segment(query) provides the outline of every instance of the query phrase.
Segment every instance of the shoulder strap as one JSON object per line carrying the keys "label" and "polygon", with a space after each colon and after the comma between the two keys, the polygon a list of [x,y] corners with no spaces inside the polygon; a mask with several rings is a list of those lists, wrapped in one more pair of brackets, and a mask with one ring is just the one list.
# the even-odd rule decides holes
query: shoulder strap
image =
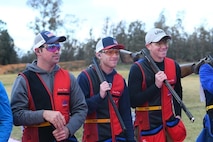
{"label": "shoulder strap", "polygon": [[90,96],[91,96],[98,92],[99,91],[99,87],[96,86],[99,86],[100,82],[98,77],[96,73],[95,72],[95,68],[94,70],[93,66],[88,67],[86,70],[83,71],[86,75],[89,81],[90,87]]}
{"label": "shoulder strap", "polygon": [[136,64],[136,66],[137,64],[140,69],[142,74],[143,79],[142,82],[142,89],[145,89],[146,87],[145,78],[146,80],[144,70],[143,71],[142,66],[139,62],[135,62]]}
{"label": "shoulder strap", "polygon": [[18,74],[21,75],[25,80],[27,89],[28,93],[27,92],[28,96],[29,102],[29,107],[31,110],[35,110],[35,107],[32,96],[30,89],[30,87],[27,76],[25,76],[29,74],[30,73],[26,71],[24,72],[22,74],[22,72]]}

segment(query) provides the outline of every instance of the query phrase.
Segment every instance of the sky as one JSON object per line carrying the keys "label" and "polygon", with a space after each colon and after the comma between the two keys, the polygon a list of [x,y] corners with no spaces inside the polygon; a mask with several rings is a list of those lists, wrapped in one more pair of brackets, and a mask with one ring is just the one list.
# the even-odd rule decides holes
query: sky
{"label": "sky", "polygon": [[[164,14],[166,18],[166,24],[173,26],[176,21],[177,17],[177,13],[181,12],[184,13],[184,17],[181,17],[185,31],[189,33],[193,32],[195,28],[200,27],[201,24],[205,24],[205,29],[211,29],[213,25],[213,17],[212,19],[213,9],[211,4],[211,0],[145,0],[81,0],[62,0],[63,2],[61,9],[62,11],[62,15],[70,14],[74,15],[84,22],[76,30],[75,38],[82,41],[89,38],[89,31],[92,27],[95,34],[96,38],[103,36],[102,34],[102,30],[106,17],[110,17],[110,22],[116,24],[121,21],[132,22],[136,21],[136,20],[144,22],[146,25],[146,30],[153,28],[154,23],[158,20],[160,13],[164,10]],[[25,52],[29,51],[32,47],[35,35],[31,29],[29,29],[27,25],[35,19],[36,13],[33,9],[26,5],[26,0],[5,0],[7,1],[0,0],[0,20],[4,21],[7,25],[8,32],[13,39],[16,46]]]}

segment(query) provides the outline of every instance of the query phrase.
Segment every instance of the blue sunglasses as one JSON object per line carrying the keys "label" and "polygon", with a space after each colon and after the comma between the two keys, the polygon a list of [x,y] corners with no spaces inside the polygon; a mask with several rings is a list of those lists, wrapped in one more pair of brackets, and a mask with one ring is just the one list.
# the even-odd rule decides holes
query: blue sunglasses
{"label": "blue sunglasses", "polygon": [[46,48],[46,50],[50,52],[54,52],[58,50],[59,51],[60,51],[60,47],[61,47],[59,43],[55,44],[47,44],[41,47]]}

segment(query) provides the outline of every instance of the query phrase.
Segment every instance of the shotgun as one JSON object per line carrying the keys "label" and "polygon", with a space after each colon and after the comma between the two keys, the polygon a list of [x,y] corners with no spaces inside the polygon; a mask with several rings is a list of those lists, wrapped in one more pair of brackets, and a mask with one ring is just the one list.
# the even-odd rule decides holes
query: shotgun
{"label": "shotgun", "polygon": [[[195,119],[188,109],[187,109],[185,105],[182,101],[178,95],[172,87],[168,82],[168,80],[164,80],[164,83],[171,93],[172,95],[177,101],[180,105],[181,107],[185,112],[188,117],[191,121],[192,122],[194,122]],[[156,74],[158,71],[160,71],[160,70],[156,64],[155,63],[151,56],[147,53],[146,49],[142,49],[141,51],[144,56],[148,61],[151,67]]]}
{"label": "shotgun", "polygon": [[[137,52],[133,53],[133,52],[122,49],[120,51],[120,58],[123,63],[127,64],[131,64],[140,59],[141,57],[139,56],[143,53],[139,52],[141,51]],[[207,60],[205,59],[201,59],[198,63],[192,62],[193,63],[180,64],[181,72],[181,78],[183,78],[187,76],[192,74],[193,73],[198,74],[195,69],[200,65],[203,60]]]}
{"label": "shotgun", "polygon": [[[107,95],[109,99],[111,104],[112,104],[114,110],[117,116],[123,131],[124,133],[126,130],[126,128],[119,112],[117,107],[114,102],[112,96],[109,91],[107,91]],[[93,59],[94,66],[99,79],[101,83],[105,81],[106,81],[105,77],[97,62],[97,58],[95,56]]]}

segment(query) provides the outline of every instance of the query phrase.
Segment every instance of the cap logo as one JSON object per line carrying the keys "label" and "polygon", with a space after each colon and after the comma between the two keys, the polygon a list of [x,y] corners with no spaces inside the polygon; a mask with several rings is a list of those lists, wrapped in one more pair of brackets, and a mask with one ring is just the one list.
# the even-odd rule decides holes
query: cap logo
{"label": "cap logo", "polygon": [[157,30],[156,32],[155,30],[155,35],[162,34],[160,33],[164,33],[165,32],[161,30]]}
{"label": "cap logo", "polygon": [[44,33],[48,38],[53,36],[55,35],[50,32],[46,32]]}

